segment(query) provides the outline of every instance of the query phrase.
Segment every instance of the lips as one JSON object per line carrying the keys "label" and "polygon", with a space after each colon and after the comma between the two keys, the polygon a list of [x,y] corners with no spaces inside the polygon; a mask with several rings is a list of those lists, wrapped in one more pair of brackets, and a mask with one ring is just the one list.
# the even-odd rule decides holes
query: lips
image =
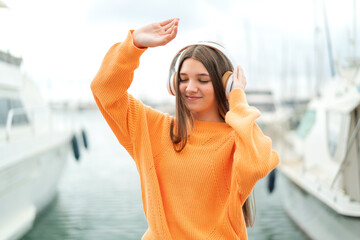
{"label": "lips", "polygon": [[189,101],[195,101],[200,99],[202,97],[192,96],[186,96],[186,99]]}

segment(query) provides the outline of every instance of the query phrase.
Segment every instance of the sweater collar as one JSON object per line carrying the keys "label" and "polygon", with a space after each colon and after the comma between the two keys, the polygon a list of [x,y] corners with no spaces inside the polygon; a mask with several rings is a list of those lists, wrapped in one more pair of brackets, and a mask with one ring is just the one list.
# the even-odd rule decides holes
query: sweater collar
{"label": "sweater collar", "polygon": [[205,121],[193,120],[194,125],[193,127],[193,131],[196,132],[201,131],[199,132],[206,131],[212,131],[210,132],[217,131],[228,131],[232,129],[226,122],[211,122]]}

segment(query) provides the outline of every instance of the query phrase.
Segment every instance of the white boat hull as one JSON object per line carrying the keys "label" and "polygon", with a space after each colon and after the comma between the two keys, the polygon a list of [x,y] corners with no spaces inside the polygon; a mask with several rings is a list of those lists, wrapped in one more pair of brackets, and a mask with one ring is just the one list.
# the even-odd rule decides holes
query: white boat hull
{"label": "white boat hull", "polygon": [[350,239],[359,239],[360,233],[360,217],[350,217],[338,214],[332,209],[288,178],[283,172],[280,177],[280,181],[282,181],[283,203],[286,212],[299,227],[310,239],[319,240],[325,239],[329,240]]}
{"label": "white boat hull", "polygon": [[36,216],[40,212],[49,204],[56,194],[58,182],[68,159],[71,146],[70,143],[70,134],[64,134],[55,136],[52,132],[52,138],[47,138],[50,136],[42,136],[29,138],[27,142],[23,141],[4,145],[0,145],[0,150],[10,158],[0,160],[0,240],[18,239],[26,233],[32,226]]}

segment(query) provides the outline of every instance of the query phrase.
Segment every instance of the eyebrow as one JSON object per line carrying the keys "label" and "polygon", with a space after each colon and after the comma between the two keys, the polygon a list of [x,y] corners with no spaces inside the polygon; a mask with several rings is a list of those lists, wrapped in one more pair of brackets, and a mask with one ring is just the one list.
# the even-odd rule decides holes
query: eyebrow
{"label": "eyebrow", "polygon": [[[205,73],[199,73],[201,74],[196,74],[196,76],[209,76],[209,74]],[[180,73],[180,75],[187,75],[187,73]]]}

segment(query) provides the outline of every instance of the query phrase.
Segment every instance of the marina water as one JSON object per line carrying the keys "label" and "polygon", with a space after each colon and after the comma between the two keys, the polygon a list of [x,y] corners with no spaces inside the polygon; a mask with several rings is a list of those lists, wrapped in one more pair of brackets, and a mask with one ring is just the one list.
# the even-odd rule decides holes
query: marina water
{"label": "marina water", "polygon": [[[57,197],[37,219],[33,228],[22,240],[139,240],[147,228],[142,206],[139,178],[135,164],[123,147],[119,144],[105,121],[97,110],[77,112],[74,120],[86,129],[90,147],[88,151],[83,151],[79,162],[74,161],[73,156],[69,156],[69,161],[59,185]],[[267,190],[267,179],[259,181],[255,188],[256,210],[255,226],[248,229],[248,239],[263,240],[307,240],[306,236],[296,227],[283,210],[281,200],[281,183],[278,176],[274,193],[269,194]]]}

